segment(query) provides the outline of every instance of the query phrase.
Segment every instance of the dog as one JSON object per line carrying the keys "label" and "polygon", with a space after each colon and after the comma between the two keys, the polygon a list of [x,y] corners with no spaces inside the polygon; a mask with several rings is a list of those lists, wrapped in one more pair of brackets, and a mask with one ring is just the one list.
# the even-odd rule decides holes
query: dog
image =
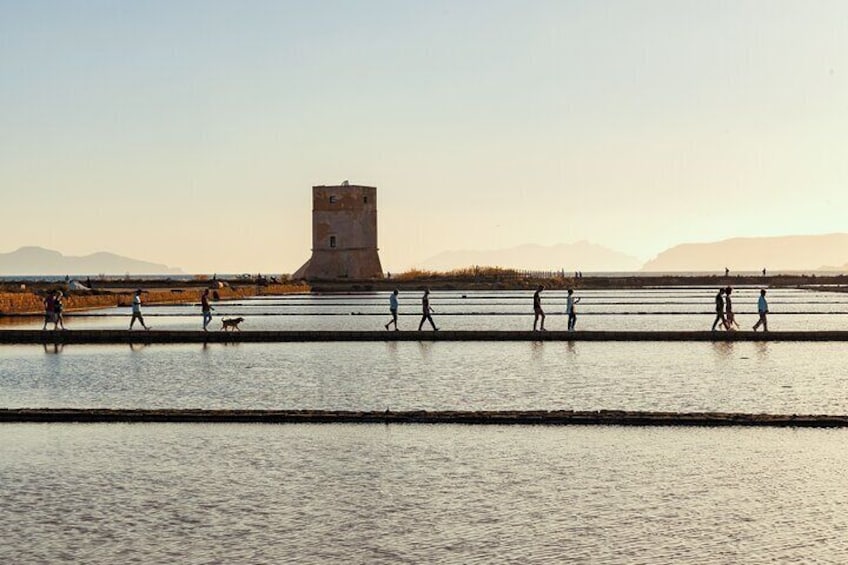
{"label": "dog", "polygon": [[228,329],[240,331],[239,324],[244,321],[244,317],[239,317],[235,318],[228,318],[222,319],[222,331],[227,331]]}

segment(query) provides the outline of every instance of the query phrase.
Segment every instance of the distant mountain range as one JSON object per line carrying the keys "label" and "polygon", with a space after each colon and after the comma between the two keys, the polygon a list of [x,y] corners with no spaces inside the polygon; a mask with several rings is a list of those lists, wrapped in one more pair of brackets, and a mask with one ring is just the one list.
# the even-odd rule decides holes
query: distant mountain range
{"label": "distant mountain range", "polygon": [[182,270],[161,264],[138,260],[106,252],[100,252],[82,256],[66,256],[57,251],[31,246],[8,253],[0,253],[0,275],[19,275],[24,276],[47,275],[92,275],[105,274],[116,275],[131,274],[135,275],[150,274],[181,274]]}
{"label": "distant mountain range", "polygon": [[726,267],[733,272],[748,271],[757,272],[764,268],[773,274],[782,271],[848,271],[848,233],[819,235],[742,238],[736,238],[715,242],[681,244],[665,250],[644,264],[636,258],[617,251],[585,241],[569,244],[546,246],[528,244],[506,249],[445,251],[425,260],[418,267],[428,270],[443,271],[476,265],[533,270],[556,270],[594,272],[639,271],[648,272],[700,272],[709,271],[722,272]]}
{"label": "distant mountain range", "polygon": [[[725,266],[733,272],[767,270],[774,274],[783,271],[848,271],[848,232],[822,235],[738,238],[714,242],[681,244],[665,250],[646,263],[624,253],[585,241],[547,246],[531,244],[496,250],[458,250],[442,252],[423,261],[417,267],[428,270],[443,271],[476,265],[541,271],[626,272],[630,271],[657,272],[723,272]],[[82,256],[67,256],[57,251],[30,246],[8,253],[0,253],[0,275],[10,276],[65,275],[137,275],[182,274],[183,270],[162,264],[134,259],[107,252],[100,252]]]}
{"label": "distant mountain range", "polygon": [[758,271],[764,268],[773,273],[783,270],[846,270],[848,259],[848,234],[835,234],[770,237],[736,238],[710,243],[691,243],[678,245],[662,252],[643,266],[641,271],[722,271],[725,267],[733,271]]}
{"label": "distant mountain range", "polygon": [[602,246],[585,241],[580,241],[572,244],[562,244],[547,246],[527,244],[507,249],[493,250],[465,250],[445,251],[423,261],[418,267],[426,270],[443,271],[476,265],[531,270],[564,270],[568,272],[579,271],[633,271],[641,268],[641,261],[636,258]]}

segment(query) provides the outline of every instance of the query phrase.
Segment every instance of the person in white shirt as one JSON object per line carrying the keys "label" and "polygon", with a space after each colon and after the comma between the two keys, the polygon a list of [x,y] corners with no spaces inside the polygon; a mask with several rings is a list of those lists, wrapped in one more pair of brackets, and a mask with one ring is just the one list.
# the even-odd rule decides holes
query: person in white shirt
{"label": "person in white shirt", "polygon": [[388,331],[390,325],[394,324],[395,331],[399,330],[397,323],[398,313],[398,296],[399,292],[396,288],[391,295],[389,299],[390,305],[390,311],[392,318],[384,327]]}
{"label": "person in white shirt", "polygon": [[136,320],[140,322],[142,327],[146,330],[150,330],[150,326],[146,326],[141,312],[141,296],[142,290],[138,289],[135,293],[132,304],[132,316],[129,328],[131,331],[133,327]]}
{"label": "person in white shirt", "polygon": [[762,324],[763,331],[767,332],[768,330],[767,323],[768,305],[765,297],[766,293],[766,289],[761,289],[760,294],[758,301],[758,309],[759,319],[757,323],[753,326],[753,331],[757,331],[757,330]]}

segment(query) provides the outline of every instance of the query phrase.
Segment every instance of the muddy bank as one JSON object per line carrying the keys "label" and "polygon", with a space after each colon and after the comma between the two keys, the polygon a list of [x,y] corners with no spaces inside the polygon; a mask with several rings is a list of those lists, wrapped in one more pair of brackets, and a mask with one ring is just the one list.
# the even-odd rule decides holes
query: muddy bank
{"label": "muddy bank", "polygon": [[848,415],[804,415],[707,412],[689,412],[593,411],[350,411],[284,410],[209,410],[187,409],[0,409],[0,423],[42,422],[63,423],[249,423],[284,424],[298,423],[325,424],[352,423],[375,424],[532,425],[651,426],[695,426],[704,427],[733,426],[756,427],[848,427]]}

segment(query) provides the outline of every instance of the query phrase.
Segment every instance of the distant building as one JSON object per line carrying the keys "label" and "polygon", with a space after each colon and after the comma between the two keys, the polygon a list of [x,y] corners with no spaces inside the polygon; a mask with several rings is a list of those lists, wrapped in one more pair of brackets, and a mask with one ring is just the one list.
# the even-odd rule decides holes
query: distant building
{"label": "distant building", "polygon": [[310,280],[349,279],[365,279],[382,278],[383,274],[377,246],[377,224],[376,187],[351,185],[346,180],[339,186],[313,186],[313,197],[312,257],[293,274],[293,278]]}

